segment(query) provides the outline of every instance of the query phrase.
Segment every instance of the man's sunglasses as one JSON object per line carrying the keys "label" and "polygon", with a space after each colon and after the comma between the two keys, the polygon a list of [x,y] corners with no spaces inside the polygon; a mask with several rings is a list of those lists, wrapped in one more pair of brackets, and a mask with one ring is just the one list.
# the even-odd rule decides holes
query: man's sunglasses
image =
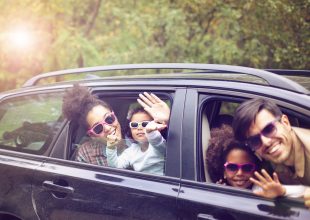
{"label": "man's sunglasses", "polygon": [[263,144],[261,139],[261,135],[262,135],[269,138],[273,137],[276,134],[277,130],[275,123],[278,121],[279,121],[280,118],[276,118],[276,119],[269,123],[262,129],[260,133],[249,137],[246,141],[246,145],[250,147],[251,149],[251,150],[255,151],[259,149],[262,145]]}
{"label": "man's sunglasses", "polygon": [[106,115],[102,121],[95,124],[89,129],[87,133],[90,135],[99,136],[101,136],[102,133],[105,133],[105,125],[112,125],[116,120],[116,116],[115,118],[114,112],[109,113],[111,114]]}
{"label": "man's sunglasses", "polygon": [[129,125],[130,128],[136,128],[140,127],[144,128],[148,125],[149,121],[143,121],[141,122],[130,122]]}
{"label": "man's sunglasses", "polygon": [[256,166],[254,165],[256,164],[250,163],[239,164],[237,163],[232,163],[226,162],[224,165],[224,166],[226,170],[226,171],[231,172],[236,172],[240,169],[245,173],[250,173],[254,172]]}

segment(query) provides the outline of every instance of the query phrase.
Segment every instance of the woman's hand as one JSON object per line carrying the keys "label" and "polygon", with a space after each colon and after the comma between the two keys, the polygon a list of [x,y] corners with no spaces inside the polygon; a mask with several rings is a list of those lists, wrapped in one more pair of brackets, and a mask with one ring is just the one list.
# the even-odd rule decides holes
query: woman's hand
{"label": "woman's hand", "polygon": [[117,144],[121,141],[121,138],[114,134],[111,134],[107,136],[107,147],[113,149],[115,148]]}
{"label": "woman's hand", "polygon": [[153,117],[154,121],[159,123],[166,124],[168,123],[170,115],[170,109],[168,105],[153,93],[150,94],[146,92],[142,93],[144,94],[139,94],[139,98],[137,100],[138,102],[144,109],[146,111]]}
{"label": "woman's hand", "polygon": [[149,133],[156,130],[160,131],[167,127],[167,125],[158,123],[154,121],[150,121],[152,122],[149,122],[145,128],[145,132],[148,133]]}
{"label": "woman's hand", "polygon": [[262,172],[262,175],[257,172],[254,173],[256,177],[258,180],[255,179],[251,177],[250,180],[253,183],[257,185],[262,189],[258,190],[255,190],[253,193],[259,196],[261,196],[267,198],[276,198],[276,197],[285,195],[286,191],[285,187],[281,184],[277,175],[274,171],[273,176],[273,180],[270,176],[266,171],[267,170],[262,169],[261,174]]}

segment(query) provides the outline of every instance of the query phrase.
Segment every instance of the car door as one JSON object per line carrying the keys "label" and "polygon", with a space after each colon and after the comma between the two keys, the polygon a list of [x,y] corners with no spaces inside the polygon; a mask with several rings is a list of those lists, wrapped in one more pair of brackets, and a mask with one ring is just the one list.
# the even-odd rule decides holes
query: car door
{"label": "car door", "polygon": [[133,174],[133,171],[119,170],[116,171],[112,169],[104,167],[96,167],[91,165],[68,161],[62,161],[50,160],[37,170],[34,185],[33,196],[37,209],[38,216],[42,219],[176,219],[176,198],[179,186],[178,182],[174,178],[162,177],[158,178],[144,174]]}
{"label": "car door", "polygon": [[35,170],[43,163],[44,159],[43,155],[50,150],[51,144],[59,129],[61,110],[62,97],[60,92],[38,93],[27,93],[25,92],[21,95],[9,96],[1,100],[0,107],[0,171],[1,175],[0,182],[0,219],[11,219],[10,217],[15,216],[24,219],[36,219],[35,207],[32,206],[32,183]]}
{"label": "car door", "polygon": [[[76,219],[78,220],[87,219],[178,219],[176,199],[179,192],[180,158],[180,140],[181,126],[185,93],[184,89],[180,89],[172,92],[174,97],[171,112],[171,116],[167,138],[167,147],[165,169],[165,176],[160,176],[136,172],[131,170],[121,169],[92,165],[64,159],[49,158],[37,170],[34,178],[33,193],[33,201],[40,219]],[[69,145],[63,142],[61,147],[65,148]],[[140,87],[135,96],[135,100],[137,95],[142,88]],[[123,92],[115,91],[114,87],[114,93],[120,94]],[[119,105],[124,104],[125,100],[117,104]],[[155,91],[164,93],[168,91]],[[105,90],[104,94],[110,93]],[[117,96],[113,100],[117,100]],[[67,135],[66,132],[62,135]]]}
{"label": "car door", "polygon": [[272,200],[254,196],[251,191],[238,189],[231,187],[211,183],[208,179],[207,173],[204,173],[204,168],[203,145],[207,145],[210,134],[210,115],[217,111],[216,100],[225,100],[230,99],[231,101],[240,102],[243,98],[238,93],[223,91],[217,91],[207,92],[203,89],[189,89],[187,93],[186,103],[184,112],[183,129],[187,131],[187,134],[183,136],[181,153],[182,163],[182,178],[180,192],[178,199],[178,203],[181,219],[281,219],[285,218],[290,219],[306,219],[310,218],[310,212],[305,207],[302,200],[281,198]]}
{"label": "car door", "polygon": [[182,218],[180,219],[201,219],[209,220],[216,219],[221,220],[232,219],[230,220],[239,219],[309,219],[310,215],[310,211],[305,208],[303,203],[299,201],[285,201],[280,199],[276,200],[271,200],[265,199],[255,196],[250,192],[235,189],[232,187],[212,184],[200,183],[193,181],[182,181],[181,186],[180,195],[178,201]]}

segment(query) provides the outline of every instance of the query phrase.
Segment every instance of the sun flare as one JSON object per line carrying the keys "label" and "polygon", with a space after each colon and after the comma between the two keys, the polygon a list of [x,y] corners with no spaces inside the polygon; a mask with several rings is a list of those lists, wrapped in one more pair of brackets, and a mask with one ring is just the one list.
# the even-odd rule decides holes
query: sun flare
{"label": "sun flare", "polygon": [[11,30],[7,35],[7,40],[11,47],[22,49],[29,48],[32,46],[34,39],[30,31],[25,30],[21,29]]}
{"label": "sun flare", "polygon": [[29,45],[30,45],[31,41],[31,37],[29,33],[25,31],[16,31],[12,33],[11,34],[12,42],[16,44],[17,46],[21,47],[25,47]]}

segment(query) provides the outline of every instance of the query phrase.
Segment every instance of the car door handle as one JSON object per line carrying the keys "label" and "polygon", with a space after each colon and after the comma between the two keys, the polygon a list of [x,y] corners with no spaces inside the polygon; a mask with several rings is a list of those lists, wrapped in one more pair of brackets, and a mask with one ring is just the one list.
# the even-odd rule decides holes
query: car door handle
{"label": "car door handle", "polygon": [[43,185],[43,188],[47,189],[47,190],[59,192],[69,194],[73,194],[74,192],[74,188],[73,188],[69,186],[63,186],[53,183],[55,182],[49,181],[44,181],[42,185]]}
{"label": "car door handle", "polygon": [[212,215],[204,214],[199,213],[197,216],[197,220],[217,220],[217,218],[214,218]]}
{"label": "car door handle", "polygon": [[224,211],[222,211],[212,214],[207,214],[199,213],[197,216],[197,220],[227,220],[227,219],[231,220],[235,220],[235,218],[230,214]]}

